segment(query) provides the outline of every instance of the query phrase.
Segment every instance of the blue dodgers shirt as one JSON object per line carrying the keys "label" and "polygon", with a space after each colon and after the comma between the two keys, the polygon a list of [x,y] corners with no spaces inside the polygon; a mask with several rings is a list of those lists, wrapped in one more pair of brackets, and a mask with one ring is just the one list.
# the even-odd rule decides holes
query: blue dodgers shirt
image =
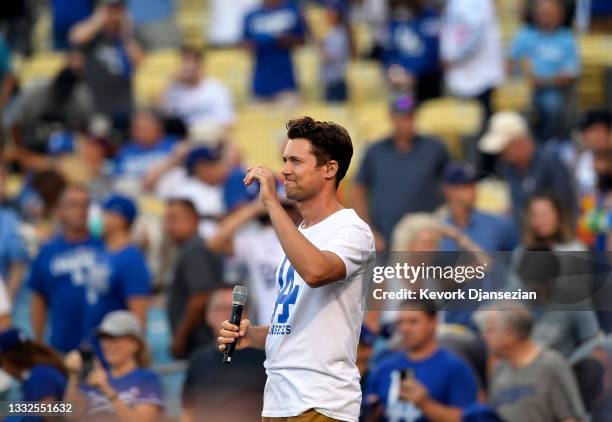
{"label": "blue dodgers shirt", "polygon": [[513,41],[510,53],[511,59],[518,61],[522,59],[527,59],[531,65],[531,70],[536,77],[545,79],[557,77],[561,74],[574,75],[579,74],[580,66],[577,47],[575,38],[571,30],[567,28],[562,28],[550,33],[541,31],[532,26],[528,26],[521,29],[516,36]]}
{"label": "blue dodgers shirt", "polygon": [[160,163],[169,156],[174,148],[177,141],[176,137],[164,137],[156,144],[152,146],[144,146],[131,142],[120,149],[115,160],[115,175],[130,178],[134,178],[138,179],[144,176],[151,168]]}
{"label": "blue dodgers shirt", "polygon": [[8,277],[11,265],[16,262],[24,263],[28,261],[28,252],[24,241],[19,233],[19,220],[17,214],[11,209],[0,207],[0,275],[6,283]]}
{"label": "blue dodgers shirt", "polygon": [[[466,228],[460,227],[461,231],[485,251],[513,251],[518,244],[518,228],[512,219],[475,210],[471,214],[469,223]],[[445,237],[441,240],[440,251],[461,251],[455,240]],[[449,217],[445,222],[455,225]]]}
{"label": "blue dodgers shirt", "polygon": [[[35,365],[30,371],[23,382],[21,387],[22,399],[24,401],[38,402],[45,398],[51,398],[55,401],[59,401],[63,400],[64,392],[67,385],[67,379],[59,370],[52,366],[46,365]],[[45,420],[40,416],[18,416],[9,416],[3,419],[4,422],[42,422]]]}
{"label": "blue dodgers shirt", "polygon": [[299,9],[294,5],[288,2],[283,2],[277,7],[261,7],[248,14],[245,19],[244,28],[244,39],[254,44],[255,48],[255,67],[253,81],[253,90],[255,95],[264,97],[271,96],[283,91],[296,90],[296,84],[291,56],[291,49],[281,45],[278,38],[284,35],[290,35],[304,37],[306,33],[306,23]]}
{"label": "blue dodgers shirt", "polygon": [[[120,400],[130,407],[137,405],[148,404],[164,407],[164,401],[161,383],[159,377],[151,371],[143,368],[139,368],[126,375],[116,378],[108,374],[109,383],[117,393]],[[80,387],[86,395],[88,414],[114,413],[114,409],[112,404],[106,396],[100,391],[85,384]]]}
{"label": "blue dodgers shirt", "polygon": [[38,293],[46,300],[50,318],[50,344],[55,348],[64,353],[79,347],[81,342],[87,335],[87,304],[85,298],[86,289],[93,279],[98,277],[97,272],[99,268],[96,263],[96,259],[102,247],[101,241],[92,238],[76,243],[69,243],[61,234],[42,247],[31,268],[28,285],[34,292]]}
{"label": "blue dodgers shirt", "polygon": [[411,73],[418,76],[437,72],[441,70],[439,47],[439,34],[440,18],[438,13],[431,9],[424,9],[420,15],[408,20],[392,20],[389,24],[389,43],[385,52],[384,61],[387,67],[394,64],[398,64]]}
{"label": "blue dodgers shirt", "polygon": [[382,359],[369,375],[366,390],[366,399],[374,395],[379,398],[384,407],[386,420],[410,422],[415,421],[423,422],[427,421],[420,410],[411,403],[399,399],[400,379],[400,370],[411,368],[414,372],[415,378],[426,387],[431,398],[447,406],[464,408],[477,401],[477,381],[472,371],[467,364],[458,357],[443,349],[439,349],[431,356],[421,361],[411,361],[405,352],[393,352]]}
{"label": "blue dodgers shirt", "polygon": [[36,365],[30,370],[29,374],[23,382],[21,387],[22,393],[22,400],[27,401],[39,401],[45,398],[51,398],[59,401],[63,400],[64,393],[67,383],[67,379],[65,375],[60,372],[57,368],[49,365]]}
{"label": "blue dodgers shirt", "polygon": [[89,306],[88,325],[90,331],[98,326],[106,314],[116,310],[128,310],[127,302],[131,297],[148,296],[151,292],[150,280],[151,276],[147,266],[145,258],[142,253],[137,247],[131,245],[117,251],[100,251],[97,261],[101,268],[96,272],[97,276],[86,290],[86,300]]}

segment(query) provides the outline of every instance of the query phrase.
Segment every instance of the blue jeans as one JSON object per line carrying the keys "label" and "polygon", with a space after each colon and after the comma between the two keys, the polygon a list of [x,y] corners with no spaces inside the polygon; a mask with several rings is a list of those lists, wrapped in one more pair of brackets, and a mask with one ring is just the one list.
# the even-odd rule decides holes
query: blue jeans
{"label": "blue jeans", "polygon": [[538,121],[535,127],[535,135],[538,141],[543,142],[547,141],[553,138],[558,138],[564,136],[562,132],[564,125],[564,119],[566,115],[566,108],[567,96],[565,90],[560,88],[550,87],[552,88],[537,88],[534,93],[533,103],[538,115]]}
{"label": "blue jeans", "polygon": [[325,100],[328,102],[346,102],[348,94],[347,91],[347,85],[344,79],[339,81],[328,82],[325,87]]}

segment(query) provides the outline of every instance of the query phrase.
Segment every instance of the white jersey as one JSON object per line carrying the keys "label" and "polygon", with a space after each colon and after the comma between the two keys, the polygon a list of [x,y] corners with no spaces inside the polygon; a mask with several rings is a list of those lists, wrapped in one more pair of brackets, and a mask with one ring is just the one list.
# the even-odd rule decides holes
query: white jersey
{"label": "white jersey", "polygon": [[445,73],[446,81],[451,94],[462,97],[474,97],[502,83],[504,78],[503,49],[501,36],[494,3],[494,0],[450,0],[447,5],[443,17],[440,38],[440,46],[442,58],[454,63]]}
{"label": "white jersey", "polygon": [[237,233],[234,239],[234,257],[245,265],[248,271],[248,277],[249,301],[255,305],[255,316],[248,315],[254,325],[264,325],[268,324],[274,309],[276,299],[278,295],[278,289],[276,285],[276,272],[279,261],[283,258],[284,254],[276,233],[271,225],[270,226],[250,227]]}
{"label": "white jersey", "polygon": [[210,120],[222,125],[234,123],[235,115],[230,91],[220,82],[207,77],[201,80],[197,85],[193,87],[187,86],[178,81],[172,82],[165,94],[164,103],[165,112],[178,116],[190,125],[202,120]]}
{"label": "white jersey", "polygon": [[332,252],[342,259],[346,268],[346,279],[317,288],[309,287],[285,256],[277,271],[276,277],[280,289],[271,321],[266,343],[266,360],[264,365],[268,376],[264,394],[263,417],[285,417],[296,416],[311,408],[328,417],[344,421],[358,421],[361,401],[360,377],[356,364],[356,353],[363,316],[363,293],[367,265],[374,256],[374,237],[368,225],[360,219],[353,209],[343,209],[333,214],[318,224],[298,230],[318,249]]}

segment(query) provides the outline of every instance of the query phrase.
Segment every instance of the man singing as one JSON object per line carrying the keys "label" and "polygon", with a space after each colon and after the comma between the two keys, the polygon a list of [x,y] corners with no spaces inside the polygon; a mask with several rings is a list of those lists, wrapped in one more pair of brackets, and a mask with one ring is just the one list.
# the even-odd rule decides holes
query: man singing
{"label": "man singing", "polygon": [[227,344],[238,340],[237,350],[249,347],[266,349],[265,367],[268,377],[264,393],[263,422],[297,421],[358,421],[361,399],[356,353],[363,314],[362,291],[367,265],[374,257],[374,238],[369,226],[358,217],[354,210],[343,208],[337,197],[337,189],[349,166],[353,151],[350,136],[344,128],[334,123],[315,121],[307,116],[287,123],[289,141],[283,153],[284,166],[282,171],[287,198],[296,201],[303,218],[302,224],[297,228],[278,200],[272,171],[260,165],[250,168],[244,182],[248,185],[257,179],[260,185],[260,199],[266,208],[285,255],[281,261],[276,276],[279,292],[269,326],[252,326],[245,318],[238,327],[226,321],[221,325],[218,349],[223,352]]}

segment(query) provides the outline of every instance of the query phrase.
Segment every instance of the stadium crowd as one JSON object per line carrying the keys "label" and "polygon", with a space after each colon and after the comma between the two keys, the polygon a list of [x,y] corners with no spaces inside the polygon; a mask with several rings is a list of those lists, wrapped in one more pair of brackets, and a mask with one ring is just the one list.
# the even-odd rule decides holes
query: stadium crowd
{"label": "stadium crowd", "polygon": [[[508,272],[525,288],[547,292],[568,270],[564,253],[598,254],[612,249],[612,98],[584,107],[577,90],[583,78],[579,36],[584,33],[600,33],[612,40],[612,2],[604,0],[530,0],[512,2],[521,25],[504,41],[499,11],[502,0],[256,0],[208,1],[207,49],[183,41],[176,13],[180,0],[52,0],[46,3],[29,0],[0,4],[0,347],[0,398],[39,401],[68,400],[76,406],[72,419],[132,421],[180,420],[259,421],[265,376],[263,351],[241,350],[231,367],[223,367],[215,343],[216,332],[231,310],[232,286],[239,282],[249,286],[249,319],[265,325],[274,309],[277,291],[275,274],[283,252],[258,197],[258,188],[242,184],[251,158],[235,138],[241,112],[230,87],[204,72],[208,51],[236,48],[247,50],[252,63],[249,103],[298,111],[305,102],[295,55],[305,46],[315,46],[321,65],[316,79],[321,102],[336,107],[352,101],[348,67],[357,60],[377,64],[388,112],[370,125],[392,128],[386,137],[355,144],[354,171],[340,189],[342,200],[373,228],[377,251],[509,253]],[[409,301],[395,311],[367,310],[357,353],[363,393],[362,421],[612,421],[612,309],[612,291],[606,291],[607,271],[597,279],[580,281],[590,293],[591,283],[599,283],[598,295],[579,309],[561,311],[517,303],[488,303],[480,311],[444,312],[429,300]],[[443,97],[474,103],[480,112],[475,132],[457,141],[470,146],[459,155],[448,142],[420,131],[418,112]],[[179,57],[177,69],[156,100],[143,105],[137,100],[135,74],[148,56],[170,49]],[[16,61],[26,62],[39,54],[32,39],[40,15],[50,16],[49,48],[63,53],[63,64],[51,78],[23,83]],[[494,96],[508,78],[522,78],[531,93],[525,109],[497,108]],[[501,205],[483,206],[484,185],[508,193]],[[358,48],[355,26],[366,27],[370,41],[367,51]],[[256,147],[279,155],[286,138]],[[282,204],[298,225],[301,219],[295,204],[283,197]],[[321,10],[316,23],[304,11]],[[315,36],[313,24],[325,26],[324,34]],[[279,196],[284,196],[279,172]]]}

